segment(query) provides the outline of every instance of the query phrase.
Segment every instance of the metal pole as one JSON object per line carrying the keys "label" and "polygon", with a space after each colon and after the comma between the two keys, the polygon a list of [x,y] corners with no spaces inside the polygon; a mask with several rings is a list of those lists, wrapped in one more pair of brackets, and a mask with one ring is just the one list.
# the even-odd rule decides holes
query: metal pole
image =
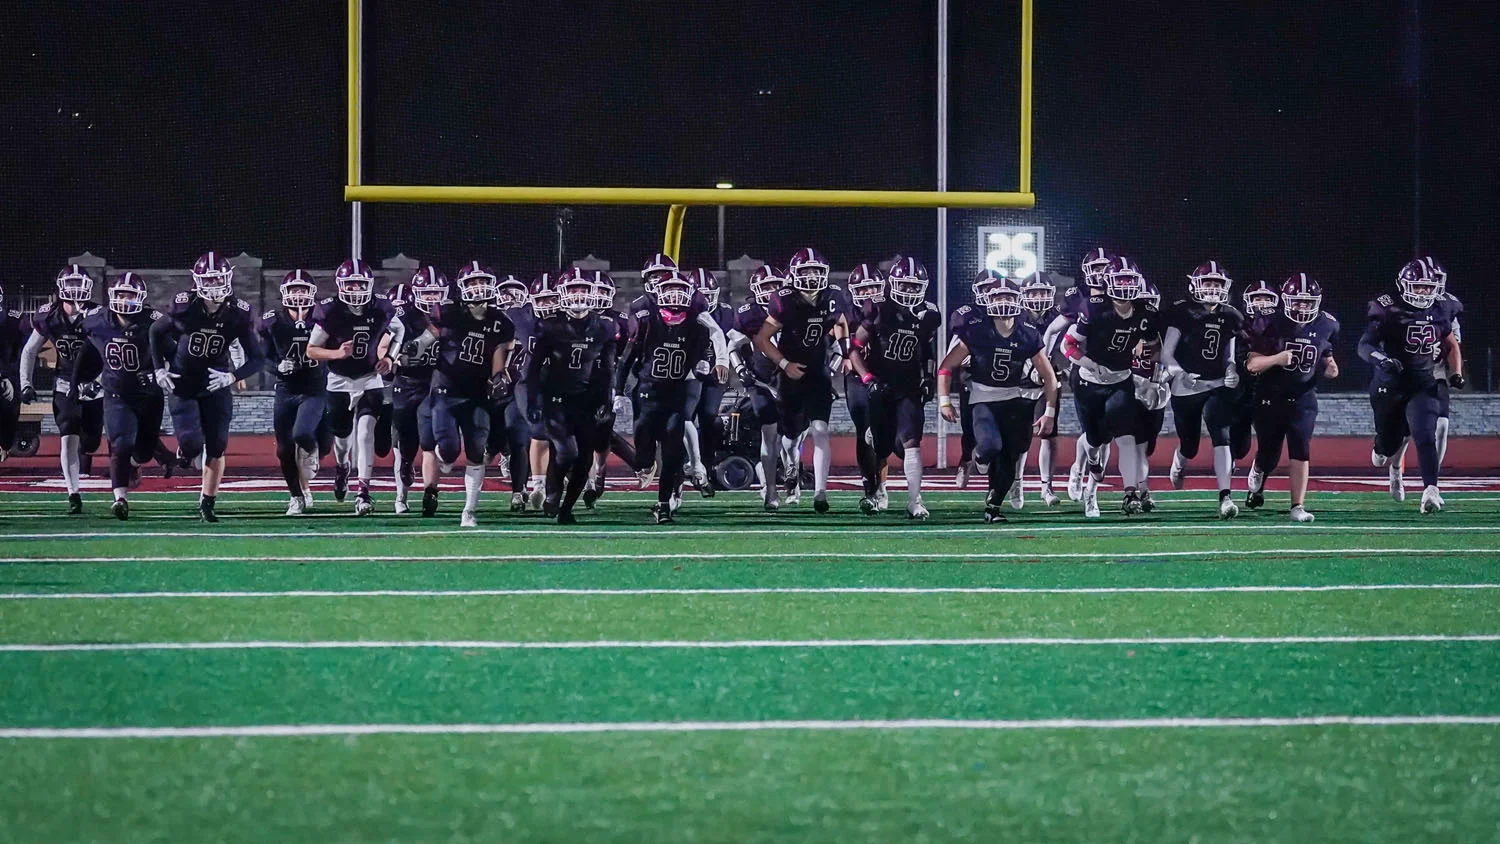
{"label": "metal pole", "polygon": [[[362,181],[362,146],[361,142],[362,126],[362,0],[349,0],[348,13],[349,17],[348,120],[348,178],[351,185],[360,185]],[[356,261],[362,258],[363,234],[362,202],[355,201],[351,203],[351,257]]]}
{"label": "metal pole", "polygon": [[[937,191],[947,192],[948,181],[948,0],[939,0],[938,7],[937,154]],[[937,352],[940,356],[945,353],[948,343],[947,317],[948,313],[947,207],[938,207],[937,212],[937,305],[942,319],[939,326]],[[942,470],[948,466],[947,422],[939,415],[937,419],[937,467]]]}
{"label": "metal pole", "polygon": [[725,250],[726,206],[719,204],[717,218],[717,241],[718,269],[722,271],[726,269]]}

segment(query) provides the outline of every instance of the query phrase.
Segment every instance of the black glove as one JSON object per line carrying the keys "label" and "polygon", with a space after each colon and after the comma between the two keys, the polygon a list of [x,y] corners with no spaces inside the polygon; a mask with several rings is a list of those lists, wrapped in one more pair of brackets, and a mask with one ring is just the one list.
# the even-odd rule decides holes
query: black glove
{"label": "black glove", "polygon": [[543,413],[539,406],[532,405],[527,408],[526,415],[527,421],[534,425],[540,424],[543,419]]}
{"label": "black glove", "polygon": [[613,426],[615,415],[612,406],[608,403],[604,403],[596,410],[595,419],[596,424]]}
{"label": "black glove", "polygon": [[748,388],[755,386],[757,380],[753,371],[748,365],[741,365],[734,370],[739,379],[743,387]]}
{"label": "black glove", "polygon": [[926,377],[922,379],[921,388],[921,401],[925,404],[930,402],[936,397],[936,381],[934,378]]}
{"label": "black glove", "polygon": [[883,396],[888,388],[885,382],[877,378],[873,378],[866,383],[869,396],[871,400],[875,400]]}
{"label": "black glove", "polygon": [[35,389],[32,385],[28,384],[21,388],[19,395],[21,404],[35,402],[37,397]]}
{"label": "black glove", "polygon": [[1461,390],[1465,389],[1466,383],[1466,379],[1461,372],[1455,372],[1449,376],[1448,381],[1451,388]]}
{"label": "black glove", "polygon": [[513,386],[508,373],[503,371],[492,376],[489,382],[489,397],[491,402],[498,403],[507,400],[511,395]]}
{"label": "black glove", "polygon": [[1397,360],[1388,356],[1383,356],[1376,359],[1376,365],[1380,370],[1389,375],[1399,375],[1404,369],[1403,365]]}

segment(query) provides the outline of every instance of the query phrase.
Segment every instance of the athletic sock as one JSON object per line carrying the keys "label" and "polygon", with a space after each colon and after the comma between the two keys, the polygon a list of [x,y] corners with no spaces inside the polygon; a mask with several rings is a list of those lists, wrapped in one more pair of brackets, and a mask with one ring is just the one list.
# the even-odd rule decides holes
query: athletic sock
{"label": "athletic sock", "polygon": [[1222,494],[1226,494],[1232,485],[1234,462],[1231,447],[1227,445],[1223,446],[1214,446],[1213,451],[1215,473],[1217,484]]}
{"label": "athletic sock", "polygon": [[815,494],[820,496],[826,495],[831,463],[830,432],[828,422],[824,421],[813,421],[810,426],[810,435],[813,442],[813,457],[815,484]]}
{"label": "athletic sock", "polygon": [[60,463],[63,477],[69,494],[78,494],[81,488],[79,458],[81,450],[81,437],[77,435],[65,435],[60,438]]}
{"label": "athletic sock", "polygon": [[905,448],[903,459],[903,468],[908,490],[908,507],[913,506],[921,501],[921,492],[923,469],[921,450],[919,446]]}
{"label": "athletic sock", "polygon": [[476,510],[480,494],[482,490],[485,476],[485,464],[466,465],[464,472],[465,498],[465,510]]}

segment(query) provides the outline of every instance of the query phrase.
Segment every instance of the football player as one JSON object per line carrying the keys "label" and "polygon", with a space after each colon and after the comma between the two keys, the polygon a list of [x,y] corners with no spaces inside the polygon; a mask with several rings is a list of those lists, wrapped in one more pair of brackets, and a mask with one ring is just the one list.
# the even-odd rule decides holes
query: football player
{"label": "football player", "polygon": [[[1058,314],[1044,332],[1044,341],[1050,349],[1060,350],[1065,336],[1092,297],[1106,295],[1106,271],[1114,257],[1113,253],[1098,246],[1084,256],[1079,267],[1084,285],[1070,287],[1064,292],[1063,301]],[[1088,440],[1081,432],[1075,443],[1075,457],[1070,467],[1067,492],[1070,501],[1082,501],[1084,485],[1084,469],[1088,461]],[[1064,354],[1063,358],[1067,363],[1067,378],[1070,388],[1075,394],[1080,380],[1077,368]],[[1102,464],[1108,464],[1110,447],[1105,443],[1101,457]]]}
{"label": "football player", "polygon": [[389,306],[388,298],[374,293],[374,271],[365,261],[348,259],[335,272],[336,297],[322,300],[312,314],[313,327],[306,352],[308,358],[327,363],[328,417],[334,440],[335,473],[334,500],[343,501],[347,493],[351,456],[356,464],[360,486],[355,503],[355,515],[368,515],[375,509],[370,493],[376,447],[376,428],[382,411],[384,378],[393,368],[392,348],[400,350],[405,327]]}
{"label": "football player", "polygon": [[[801,248],[793,256],[788,265],[789,284],[772,297],[765,321],[754,339],[755,347],[779,369],[779,428],[784,452],[793,454],[798,436],[807,429],[813,442],[814,511],[820,513],[828,512],[827,487],[831,459],[829,419],[834,394],[828,358],[832,349],[841,358],[847,356],[848,344],[846,310],[840,291],[829,284],[829,264],[815,249]],[[797,474],[798,466],[789,467]]]}
{"label": "football player", "polygon": [[[1462,302],[1446,289],[1447,273],[1432,257],[1422,259],[1429,264],[1433,275],[1440,282],[1441,291],[1435,304],[1445,310],[1452,329],[1447,340],[1437,352],[1433,376],[1438,380],[1439,414],[1436,428],[1437,460],[1440,467],[1445,458],[1450,423],[1451,389],[1464,389],[1466,382],[1463,373],[1460,320],[1463,310]],[[1401,464],[1396,461],[1398,471]]]}
{"label": "football player", "polygon": [[[605,491],[607,484],[607,459],[612,450],[628,467],[636,464],[635,448],[615,430],[616,415],[615,403],[611,402],[608,412],[599,418],[599,429],[595,438],[596,448],[582,498],[586,508],[591,509]],[[626,315],[613,306],[618,289],[609,274],[598,270],[579,271],[594,287],[594,307],[600,314],[614,321],[620,332],[616,340],[616,361],[623,354],[628,340],[626,329]],[[680,495],[675,500],[680,501]]]}
{"label": "football player", "polygon": [[1098,518],[1097,486],[1104,473],[1104,445],[1116,439],[1120,444],[1121,475],[1127,484],[1121,508],[1128,514],[1140,510],[1140,498],[1135,483],[1140,475],[1135,441],[1139,428],[1132,360],[1145,343],[1157,342],[1161,332],[1158,312],[1139,301],[1145,289],[1145,279],[1132,260],[1123,256],[1114,257],[1105,273],[1105,296],[1090,296],[1063,340],[1064,353],[1072,360],[1079,374],[1073,397],[1086,441],[1087,462],[1083,496],[1086,517]]}
{"label": "football player", "polygon": [[[1369,389],[1375,424],[1372,463],[1381,468],[1398,459],[1408,440],[1416,447],[1424,487],[1419,510],[1425,514],[1441,511],[1444,503],[1438,487],[1437,421],[1441,412],[1436,361],[1451,342],[1452,316],[1448,306],[1437,304],[1445,283],[1426,259],[1408,262],[1397,275],[1398,295],[1385,294],[1369,302],[1368,321],[1358,346],[1358,354],[1375,369]],[[1391,492],[1398,500],[1405,497],[1400,474],[1393,474]]]}
{"label": "football player", "polygon": [[[885,487],[884,466],[878,465],[871,439],[870,404],[869,390],[865,382],[857,378],[846,378],[844,382],[844,396],[855,432],[856,461],[862,479],[863,491],[862,508],[868,509],[864,501],[873,502],[873,512],[882,512],[888,507],[888,494]],[[866,319],[871,319],[886,300],[886,279],[877,266],[863,263],[851,270],[846,282],[851,307],[846,315],[851,336],[856,336]]]}
{"label": "football player", "polygon": [[[1021,286],[1022,304],[1028,321],[1046,336],[1046,331],[1062,313],[1056,302],[1056,288],[1038,273],[1025,280]],[[1060,500],[1053,489],[1052,480],[1055,473],[1057,429],[1054,423],[1045,434],[1038,434],[1038,467],[1040,479],[1040,498],[1046,507],[1056,506]],[[1022,480],[1024,473],[1024,454],[1010,493],[1010,504],[1020,510],[1024,503]],[[1060,335],[1054,334],[1045,349],[1056,374],[1060,365],[1067,360],[1061,356],[1056,343]],[[1037,399],[1034,419],[1039,420],[1047,408],[1043,397]],[[1040,376],[1033,370],[1032,374],[1034,379]]]}
{"label": "football player", "polygon": [[[179,456],[201,463],[202,487],[198,513],[205,522],[218,522],[215,508],[217,490],[223,476],[232,412],[232,385],[261,369],[265,358],[249,303],[233,295],[233,268],[221,254],[211,251],[199,257],[191,270],[193,291],[176,294],[169,312],[150,327],[150,342],[157,384],[168,396],[168,405],[178,443]],[[245,357],[237,367],[232,363],[232,346],[238,343]]]}
{"label": "football player", "polygon": [[1239,388],[1234,392],[1233,419],[1230,428],[1231,457],[1237,462],[1250,454],[1253,437],[1253,419],[1256,407],[1255,388],[1259,376],[1248,371],[1248,328],[1256,317],[1276,314],[1280,309],[1280,299],[1278,289],[1263,279],[1243,290],[1242,298],[1245,327],[1236,344],[1236,364],[1240,380]]}
{"label": "football player", "polygon": [[37,356],[48,342],[55,349],[57,378],[52,397],[53,414],[59,432],[61,469],[68,493],[68,514],[82,514],[80,475],[87,473],[93,452],[100,446],[103,426],[102,387],[98,379],[75,385],[69,381],[85,342],[81,329],[84,318],[98,309],[93,300],[93,280],[79,265],[69,265],[57,274],[54,299],[40,307],[31,319],[32,331],[21,352],[19,365],[20,403],[25,404],[36,400],[33,378]]}
{"label": "football player", "polygon": [[[696,488],[706,497],[713,497],[715,486],[708,472],[705,458],[711,462],[722,440],[719,412],[728,383],[710,375],[694,375],[701,381],[701,392],[696,406],[684,424],[687,453],[691,471],[689,476]],[[701,268],[694,271],[690,276],[707,307],[707,312],[726,338],[735,325],[735,309],[731,304],[722,300],[721,283],[712,272]]]}
{"label": "football player", "polygon": [[1166,330],[1161,357],[1171,380],[1171,407],[1179,441],[1168,476],[1174,489],[1183,489],[1185,467],[1198,453],[1202,428],[1206,425],[1213,450],[1214,470],[1219,490],[1218,514],[1225,520],[1237,516],[1238,507],[1230,496],[1234,464],[1230,438],[1240,374],[1236,362],[1236,340],[1244,329],[1244,317],[1230,303],[1232,281],[1217,261],[1207,261],[1188,275],[1189,298],[1174,302],[1166,317]]}
{"label": "football player", "polygon": [[[850,359],[860,384],[867,389],[875,466],[884,465],[899,446],[903,457],[903,468],[908,490],[907,514],[913,520],[925,520],[930,516],[921,496],[923,470],[921,448],[925,418],[924,407],[935,391],[934,381],[936,336],[942,317],[927,301],[928,274],[921,262],[908,257],[893,265],[887,274],[888,298],[868,311],[852,341]],[[868,477],[860,507],[867,515],[877,512],[877,506]]]}
{"label": "football player", "polygon": [[[1134,463],[1136,475],[1133,481],[1127,480],[1126,486],[1135,485],[1138,493],[1137,503],[1139,512],[1151,512],[1156,508],[1149,484],[1151,456],[1164,423],[1166,409],[1170,396],[1165,368],[1160,364],[1159,356],[1162,339],[1159,334],[1144,341],[1131,359],[1132,379],[1135,389],[1137,429],[1134,438],[1137,457]],[[1146,280],[1138,303],[1147,310],[1160,313],[1161,295],[1155,284]]]}
{"label": "football player", "polygon": [[639,474],[649,475],[660,445],[662,473],[652,517],[657,524],[673,522],[673,496],[681,485],[685,454],[684,423],[698,403],[703,382],[697,375],[710,376],[717,382],[728,378],[727,366],[714,366],[709,331],[698,318],[702,312],[695,304],[696,286],[686,276],[674,275],[655,281],[653,292],[634,303],[627,317],[627,344],[614,376],[616,412],[622,411],[629,400],[624,394],[627,380],[632,371],[638,378],[639,412],[635,426],[635,468]]}
{"label": "football player", "polygon": [[432,319],[439,309],[450,301],[450,285],[447,276],[434,265],[418,267],[408,282],[393,289],[388,297],[392,313],[403,322],[404,336],[395,358],[392,376],[393,446],[395,457],[393,466],[396,492],[393,508],[396,514],[409,513],[409,492],[414,483],[414,464],[424,451],[422,443],[426,440],[429,452],[436,448],[435,436],[432,431],[431,407],[427,404],[439,350],[438,345],[432,342],[419,345],[417,341],[428,331]]}
{"label": "football player", "polygon": [[520,377],[535,318],[530,310],[530,287],[514,275],[507,275],[498,282],[496,304],[511,322],[514,337],[511,350],[507,353],[508,389],[502,389],[491,409],[490,455],[504,454],[502,475],[510,480],[512,491],[510,502],[512,512],[519,512],[525,509],[525,488],[530,476],[529,451],[531,440],[531,428],[525,417],[524,403],[518,397]]}
{"label": "football player", "polygon": [[418,354],[424,354],[427,346],[435,345],[438,350],[428,400],[436,449],[423,455],[423,517],[435,516],[439,505],[438,474],[450,472],[461,456],[465,459],[464,479],[465,499],[459,526],[477,527],[477,505],[485,478],[492,406],[512,388],[506,360],[513,346],[514,328],[499,302],[499,287],[496,276],[476,261],[469,261],[454,279],[459,301],[442,304],[432,322],[416,340]]}
{"label": "football player", "polygon": [[19,310],[4,310],[3,286],[0,286],[0,463],[8,457],[9,451],[14,446],[19,422],[20,402],[18,363],[23,345],[22,315]]}
{"label": "football player", "polygon": [[322,435],[326,408],[325,367],[305,355],[312,328],[310,319],[317,300],[316,282],[308,272],[297,269],[286,273],[279,287],[281,308],[266,312],[260,320],[259,329],[268,364],[276,376],[273,422],[278,463],[289,493],[287,516],[300,515],[311,505],[310,485],[322,453]]}
{"label": "football player", "polygon": [[576,523],[573,509],[582,491],[596,450],[601,422],[612,414],[611,390],[620,329],[613,318],[600,313],[593,307],[595,291],[589,280],[577,276],[557,291],[558,314],[539,320],[533,333],[534,345],[526,367],[527,419],[542,427],[551,450],[542,512],[555,517],[560,525]]}
{"label": "football player", "polygon": [[[529,366],[522,366],[515,388],[518,400],[522,401],[521,413],[530,429],[529,466],[529,479],[527,483],[525,506],[538,511],[543,509],[551,457],[551,448],[543,423],[530,421],[529,410],[532,403],[530,394],[537,389],[528,375]],[[555,280],[550,274],[543,273],[532,283],[530,304],[531,320],[514,320],[517,330],[517,343],[525,356],[534,353],[537,333],[544,325],[543,321],[557,317],[560,312],[560,299]],[[516,509],[514,495],[511,508]]]}
{"label": "football player", "polygon": [[1257,450],[1248,478],[1247,506],[1255,510],[1263,504],[1265,478],[1279,463],[1284,442],[1289,460],[1291,519],[1299,523],[1314,522],[1314,516],[1305,507],[1310,463],[1310,447],[1318,412],[1316,391],[1320,378],[1336,378],[1340,370],[1333,353],[1339,326],[1337,320],[1321,309],[1322,285],[1305,273],[1295,273],[1282,284],[1279,294],[1281,312],[1254,316],[1248,334],[1247,370],[1257,375],[1255,427]]}
{"label": "football player", "polygon": [[777,404],[780,394],[776,387],[776,365],[754,345],[753,338],[757,337],[765,324],[771,300],[785,284],[784,274],[767,264],[754,269],[749,279],[750,295],[735,311],[735,329],[729,333],[730,359],[741,386],[751,400],[751,408],[761,436],[760,465],[763,503],[768,511],[779,508],[779,499],[776,492],[777,462],[779,453],[777,421],[778,417]]}
{"label": "football player", "polygon": [[[937,381],[940,411],[948,421],[957,421],[958,413],[950,393],[954,369],[964,365],[971,371],[970,398],[976,441],[975,459],[988,467],[989,484],[983,519],[988,523],[1007,521],[1000,506],[1012,484],[1019,459],[1029,451],[1032,434],[1044,434],[1055,426],[1059,397],[1056,377],[1044,348],[1042,332],[1022,317],[1022,290],[1014,280],[987,269],[974,282],[976,303],[958,308],[952,328],[956,342],[938,366]],[[1041,392],[1047,404],[1041,417],[1034,421],[1036,396]],[[1040,374],[1040,388],[1031,377],[1028,367]]]}
{"label": "football player", "polygon": [[122,521],[128,518],[127,494],[138,468],[161,454],[159,440],[164,408],[163,392],[154,382],[150,360],[150,332],[153,323],[163,318],[159,312],[148,309],[146,286],[137,274],[126,271],[114,279],[107,289],[108,310],[96,309],[85,318],[81,328],[87,344],[76,357],[71,381],[82,384],[103,376],[103,403],[110,446],[110,474],[114,497],[112,513]]}

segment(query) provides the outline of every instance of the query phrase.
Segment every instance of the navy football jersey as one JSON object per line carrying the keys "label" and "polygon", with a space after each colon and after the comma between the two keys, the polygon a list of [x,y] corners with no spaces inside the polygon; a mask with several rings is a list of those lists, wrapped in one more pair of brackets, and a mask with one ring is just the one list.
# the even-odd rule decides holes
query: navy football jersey
{"label": "navy football jersey", "polygon": [[[760,331],[768,315],[765,307],[751,299],[739,305],[735,312],[735,330],[752,340]],[[777,372],[777,368],[768,357],[755,348],[751,342],[751,356],[748,362],[751,370],[760,381],[769,382]]]}
{"label": "navy football jersey", "polygon": [[924,302],[913,310],[888,299],[874,307],[869,319],[863,322],[861,332],[866,344],[862,357],[866,368],[880,379],[890,384],[917,388],[926,373],[925,363],[932,358],[936,334],[941,322],[938,312]]}
{"label": "navy football jersey", "polygon": [[65,312],[61,303],[44,303],[32,317],[32,328],[53,345],[56,353],[57,373],[66,380],[71,377],[79,355],[83,350],[86,341],[81,327],[86,317],[101,310],[98,306],[89,303],[86,310],[80,310],[70,316]]}
{"label": "navy football jersey", "polygon": [[640,382],[675,383],[684,381],[694,374],[700,361],[704,361],[709,344],[709,331],[690,309],[680,322],[669,324],[662,318],[659,308],[646,304],[628,314],[626,328],[629,341],[627,348],[628,359],[623,361],[616,375],[616,388],[622,390],[628,374],[626,367],[630,365]]}
{"label": "navy football jersey", "polygon": [[[1450,294],[1444,293],[1437,300],[1436,304],[1443,310],[1451,328],[1452,335],[1455,342],[1462,342],[1460,323],[1459,318],[1463,312],[1463,305],[1458,299]],[[1452,374],[1447,366],[1445,354],[1440,344],[1436,351],[1434,373],[1435,377],[1445,379]]]}
{"label": "navy football jersey", "polygon": [[[289,310],[282,308],[264,313],[259,324],[259,330],[266,353],[268,369],[276,375],[284,392],[300,395],[311,395],[321,393],[325,390],[326,369],[320,361],[312,360],[305,355],[312,328],[310,319],[297,320]],[[288,373],[282,373],[278,367],[282,361],[291,361],[294,368]]]}
{"label": "navy football jersey", "polygon": [[830,286],[810,302],[801,292],[789,287],[777,291],[771,298],[768,313],[781,327],[776,346],[785,358],[807,367],[823,368],[828,350],[828,340],[834,327],[847,310],[839,289]]}
{"label": "navy football jersey", "polygon": [[1129,317],[1122,317],[1115,310],[1113,300],[1100,295],[1089,299],[1084,308],[1078,315],[1075,327],[1086,343],[1086,355],[1101,367],[1118,372],[1134,369],[1137,346],[1141,343],[1159,342],[1161,331],[1160,314],[1154,307],[1136,302]]}
{"label": "navy football jersey", "polygon": [[[153,358],[157,367],[167,366],[179,375],[176,391],[179,395],[193,395],[206,390],[209,369],[232,370],[241,380],[263,367],[263,356],[255,319],[247,302],[231,296],[210,312],[204,300],[189,292],[176,294],[168,313],[152,327],[151,337]],[[233,365],[229,348],[238,341],[245,353],[245,364],[236,369]]]}
{"label": "navy football jersey", "polygon": [[18,377],[19,356],[27,335],[23,331],[23,316],[21,312],[0,310],[0,378],[7,378],[15,382]]}
{"label": "navy football jersey", "polygon": [[526,382],[540,388],[543,394],[559,396],[578,396],[608,384],[614,369],[618,328],[613,319],[601,314],[592,313],[581,319],[563,315],[538,322],[533,336],[535,341],[526,372]]}
{"label": "navy football jersey", "polygon": [[539,321],[529,304],[514,306],[506,311],[507,317],[512,321],[515,345],[508,361],[508,368],[514,382],[520,383],[527,370],[527,363],[535,348],[536,338],[536,331]]}
{"label": "navy football jersey", "polygon": [[326,298],[319,303],[312,316],[312,322],[328,335],[323,347],[336,350],[345,342],[352,343],[351,356],[345,359],[329,361],[329,372],[351,379],[363,378],[375,372],[380,342],[389,327],[393,314],[387,298],[383,295],[376,295],[369,304],[362,306],[358,315],[344,302],[336,298]]}
{"label": "navy football jersey", "polygon": [[1034,389],[1038,386],[1032,379],[1028,363],[1042,348],[1042,332],[1024,319],[1015,318],[1010,336],[1002,336],[995,324],[995,319],[977,307],[964,305],[954,312],[951,327],[952,334],[962,341],[970,352],[968,367],[971,383],[993,388]]}
{"label": "navy football jersey", "polygon": [[1441,352],[1443,339],[1452,333],[1450,306],[1437,302],[1425,309],[1413,308],[1397,296],[1385,294],[1369,302],[1367,327],[1362,341],[1367,342],[1401,364],[1404,371],[1393,376],[1377,366],[1374,371],[1374,382],[1382,384],[1397,381],[1407,384],[1422,385],[1433,381],[1436,358]]}
{"label": "navy football jersey", "polygon": [[1060,314],[1067,317],[1070,322],[1076,322],[1079,316],[1086,308],[1091,295],[1088,287],[1072,286],[1065,291],[1062,304],[1059,309]]}
{"label": "navy football jersey", "polygon": [[77,364],[70,377],[79,382],[91,380],[102,375],[103,388],[108,395],[126,398],[160,393],[154,379],[150,348],[150,331],[154,323],[164,317],[160,312],[144,309],[137,314],[118,315],[103,309],[96,309],[83,321],[82,330],[88,346],[78,357]]}
{"label": "navy football jersey", "polygon": [[514,340],[514,328],[504,309],[494,304],[489,305],[477,317],[466,304],[450,303],[442,307],[435,322],[439,331],[437,346],[439,350],[432,386],[437,392],[468,398],[479,398],[487,395],[496,349]]}
{"label": "navy football jersey", "polygon": [[431,316],[408,301],[399,299],[390,299],[389,304],[392,315],[401,320],[405,330],[402,346],[395,354],[396,366],[394,377],[399,384],[419,389],[430,384],[438,355],[438,343],[430,343],[420,350],[418,341],[433,323]]}
{"label": "navy football jersey", "polygon": [[1223,378],[1230,361],[1227,357],[1229,342],[1243,332],[1245,321],[1243,315],[1231,305],[1220,305],[1211,310],[1204,304],[1190,300],[1180,300],[1173,303],[1166,315],[1166,327],[1178,329],[1182,336],[1175,349],[1175,358],[1184,370],[1196,376],[1211,379]]}
{"label": "navy football jersey", "polygon": [[1339,328],[1337,320],[1324,311],[1312,323],[1300,324],[1292,321],[1280,312],[1255,318],[1249,330],[1250,351],[1260,355],[1273,355],[1291,349],[1293,360],[1290,366],[1271,368],[1262,372],[1257,380],[1257,389],[1261,394],[1272,393],[1284,396],[1295,396],[1315,388],[1325,368],[1324,361],[1332,356]]}

